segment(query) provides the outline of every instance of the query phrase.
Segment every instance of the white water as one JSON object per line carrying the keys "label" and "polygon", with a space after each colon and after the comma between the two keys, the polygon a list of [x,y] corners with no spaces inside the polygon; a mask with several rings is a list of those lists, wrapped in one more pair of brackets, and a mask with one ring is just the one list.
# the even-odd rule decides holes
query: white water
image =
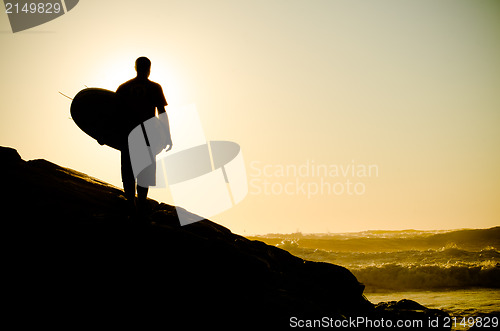
{"label": "white water", "polygon": [[309,260],[333,263],[347,267],[365,286],[365,296],[374,303],[404,299],[411,299],[427,307],[445,310],[453,317],[462,318],[500,312],[500,226],[493,229],[449,231],[370,231],[357,233],[304,235],[300,234],[283,235],[275,234],[256,238],[284,249],[299,257]]}

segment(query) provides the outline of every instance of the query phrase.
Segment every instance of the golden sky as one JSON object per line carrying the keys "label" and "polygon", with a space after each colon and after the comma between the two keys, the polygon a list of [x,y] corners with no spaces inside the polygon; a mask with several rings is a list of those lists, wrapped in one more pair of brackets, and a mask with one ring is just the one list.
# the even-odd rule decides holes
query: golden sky
{"label": "golden sky", "polygon": [[[243,151],[249,183],[249,194],[240,204],[212,219],[241,234],[280,232],[339,232],[375,229],[424,229],[483,228],[500,224],[500,1],[443,1],[269,0],[169,1],[83,0],[70,12],[46,24],[13,35],[5,12],[0,15],[1,74],[0,125],[0,145],[15,147],[24,159],[42,158],[89,174],[121,187],[119,152],[99,144],[76,127],[69,115],[70,101],[57,92],[73,96],[86,86],[116,90],[118,85],[134,76],[134,61],[138,56],[147,55],[152,61],[151,80],[161,83],[170,106],[196,104],[208,140],[227,140],[239,143]],[[331,169],[375,165],[378,173],[366,177],[357,174],[314,176],[310,171],[319,164]],[[346,190],[341,194],[310,191],[322,185],[322,181]],[[304,177],[280,171],[284,168],[296,169],[309,168]],[[348,181],[357,185],[359,195],[346,193]]]}

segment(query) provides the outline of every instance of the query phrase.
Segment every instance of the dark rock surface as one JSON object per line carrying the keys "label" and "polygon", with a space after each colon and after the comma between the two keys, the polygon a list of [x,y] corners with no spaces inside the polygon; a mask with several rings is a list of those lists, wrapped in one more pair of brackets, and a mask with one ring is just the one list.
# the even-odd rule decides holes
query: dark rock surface
{"label": "dark rock surface", "polygon": [[404,318],[428,320],[432,316],[443,316],[443,312],[431,310],[411,302],[374,305],[363,297],[363,287],[349,270],[337,265],[302,260],[281,249],[234,234],[228,229],[208,220],[181,227],[178,222],[175,207],[150,200],[152,210],[143,223],[128,220],[123,193],[120,189],[76,171],[58,166],[45,160],[24,161],[14,149],[0,147],[1,168],[6,184],[1,196],[5,240],[4,277],[4,298],[9,307],[3,314],[12,317],[20,329],[29,325],[60,327],[70,329],[84,325],[97,328],[125,326],[146,328],[152,324],[165,328],[175,325],[189,327],[229,326],[233,329],[264,327],[271,329],[289,328],[291,316],[304,320],[327,318],[335,320],[362,317],[393,319]]}

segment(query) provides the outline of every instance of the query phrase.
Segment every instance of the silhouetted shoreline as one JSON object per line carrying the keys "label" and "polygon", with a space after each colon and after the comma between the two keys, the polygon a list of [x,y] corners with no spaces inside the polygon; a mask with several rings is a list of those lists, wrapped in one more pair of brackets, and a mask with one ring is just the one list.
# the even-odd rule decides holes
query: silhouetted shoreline
{"label": "silhouetted shoreline", "polygon": [[152,212],[147,218],[148,226],[127,220],[123,191],[104,182],[73,170],[61,167],[45,160],[24,161],[14,149],[1,147],[2,169],[7,175],[7,184],[12,190],[2,198],[6,220],[9,249],[6,263],[8,291],[7,297],[11,304],[9,310],[10,316],[31,316],[20,324],[34,322],[38,325],[62,326],[68,323],[111,325],[138,323],[143,326],[151,323],[168,325],[182,323],[191,326],[257,326],[282,329],[292,326],[292,316],[297,320],[322,320],[323,316],[339,322],[361,318],[376,320],[420,320],[427,324],[430,319],[444,319],[448,314],[438,310],[428,309],[411,300],[373,305],[363,295],[364,287],[348,269],[333,264],[303,260],[279,248],[234,234],[228,229],[206,219],[183,227],[179,226],[174,207],[151,200]]}

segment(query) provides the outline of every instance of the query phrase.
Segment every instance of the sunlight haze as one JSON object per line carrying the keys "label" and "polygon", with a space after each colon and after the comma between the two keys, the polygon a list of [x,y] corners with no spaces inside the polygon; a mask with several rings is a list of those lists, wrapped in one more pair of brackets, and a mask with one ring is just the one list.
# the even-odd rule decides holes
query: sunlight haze
{"label": "sunlight haze", "polygon": [[[58,92],[72,97],[86,86],[113,90],[135,76],[134,60],[145,55],[152,61],[150,80],[160,83],[170,106],[196,105],[207,139],[236,141],[242,148],[250,190],[244,201],[227,211],[210,219],[240,234],[307,232],[341,232],[369,230],[485,228],[498,225],[500,217],[500,1],[409,1],[271,0],[167,1],[81,0],[75,8],[59,18],[26,31],[12,33],[6,13],[0,14],[1,74],[0,145],[16,148],[24,160],[40,158],[89,174],[121,188],[119,151],[99,144],[79,129],[69,116],[71,101]],[[320,165],[333,172],[321,176],[311,173]],[[285,167],[303,171],[301,176],[281,171]],[[360,172],[360,167],[377,166],[371,174]],[[162,200],[162,195],[152,189],[149,197]],[[347,180],[352,190],[357,182],[358,192],[347,193]]]}

